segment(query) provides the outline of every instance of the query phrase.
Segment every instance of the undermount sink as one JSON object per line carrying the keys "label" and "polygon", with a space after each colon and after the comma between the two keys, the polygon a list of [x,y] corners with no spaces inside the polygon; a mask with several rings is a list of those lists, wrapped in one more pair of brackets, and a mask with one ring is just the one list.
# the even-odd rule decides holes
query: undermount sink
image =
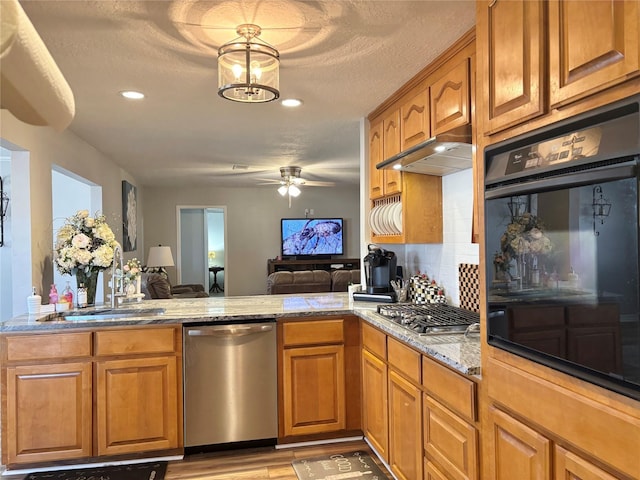
{"label": "undermount sink", "polygon": [[118,308],[116,309],[104,309],[85,311],[73,311],[60,313],[57,318],[58,320],[73,321],[102,320],[109,319],[128,318],[141,317],[156,316],[164,314],[165,309],[163,308],[130,309]]}

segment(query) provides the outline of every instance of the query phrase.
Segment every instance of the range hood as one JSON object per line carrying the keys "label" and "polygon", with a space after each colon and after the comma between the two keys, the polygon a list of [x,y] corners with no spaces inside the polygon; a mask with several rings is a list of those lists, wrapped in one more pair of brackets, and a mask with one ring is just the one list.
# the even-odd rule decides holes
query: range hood
{"label": "range hood", "polygon": [[467,124],[431,138],[383,161],[376,165],[376,169],[397,169],[405,172],[442,176],[472,168],[472,146],[471,125]]}

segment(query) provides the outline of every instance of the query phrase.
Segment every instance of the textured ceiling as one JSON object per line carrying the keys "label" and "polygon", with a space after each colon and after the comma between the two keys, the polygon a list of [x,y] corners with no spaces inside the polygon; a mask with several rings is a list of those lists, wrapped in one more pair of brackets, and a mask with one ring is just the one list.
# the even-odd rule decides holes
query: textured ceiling
{"label": "textured ceiling", "polygon": [[[340,183],[359,183],[359,121],[474,25],[476,1],[399,1],[363,0],[317,1],[275,0],[247,1],[91,1],[29,0],[21,3],[75,93],[76,115],[69,129],[131,172],[143,186],[192,185],[252,186],[280,178],[279,167],[289,165],[301,166],[303,179]],[[255,23],[262,27],[261,39],[278,48],[281,59],[280,82],[281,98],[301,98],[305,104],[297,109],[288,109],[276,102],[265,104],[241,104],[222,99],[217,94],[217,47],[237,36],[235,29],[241,23]],[[136,102],[123,100],[117,92],[130,89],[144,91],[146,99]],[[233,165],[245,165],[248,169],[232,169]]]}

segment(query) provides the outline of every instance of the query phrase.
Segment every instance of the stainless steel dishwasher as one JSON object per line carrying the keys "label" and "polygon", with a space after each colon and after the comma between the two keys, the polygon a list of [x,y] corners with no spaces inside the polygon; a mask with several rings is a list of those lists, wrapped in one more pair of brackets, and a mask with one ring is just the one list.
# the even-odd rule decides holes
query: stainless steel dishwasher
{"label": "stainless steel dishwasher", "polygon": [[276,319],[259,323],[211,324],[185,327],[183,332],[184,354],[184,417],[185,447],[208,446],[244,442],[274,444],[277,436],[277,376]]}

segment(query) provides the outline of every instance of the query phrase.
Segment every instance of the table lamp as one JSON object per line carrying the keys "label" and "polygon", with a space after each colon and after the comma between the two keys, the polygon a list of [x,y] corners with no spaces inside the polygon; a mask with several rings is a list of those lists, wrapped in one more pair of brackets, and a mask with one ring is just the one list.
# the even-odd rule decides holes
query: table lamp
{"label": "table lamp", "polygon": [[166,274],[166,271],[164,267],[174,266],[174,262],[171,250],[169,246],[162,246],[160,245],[156,247],[150,247],[146,267],[149,268],[156,268],[160,271]]}

